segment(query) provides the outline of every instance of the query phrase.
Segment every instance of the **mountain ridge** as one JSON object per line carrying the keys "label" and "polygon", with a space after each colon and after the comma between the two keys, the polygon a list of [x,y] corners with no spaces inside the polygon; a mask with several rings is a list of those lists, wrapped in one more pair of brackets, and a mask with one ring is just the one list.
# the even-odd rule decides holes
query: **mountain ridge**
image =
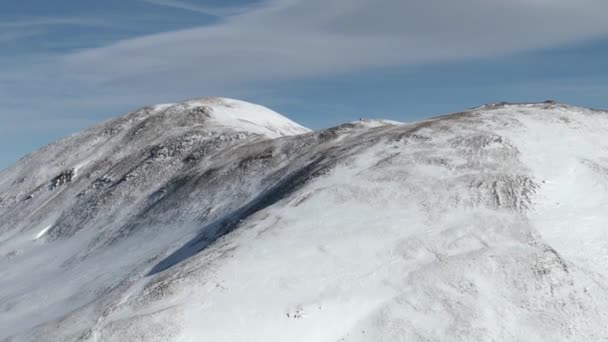
{"label": "mountain ridge", "polygon": [[[205,338],[216,341],[287,340],[428,340],[432,341],[484,339],[597,340],[608,336],[605,326],[608,291],[601,285],[608,275],[608,263],[603,255],[604,225],[608,221],[601,208],[608,203],[608,143],[603,138],[608,131],[606,112],[550,103],[515,105],[498,104],[412,123],[362,120],[315,132],[288,125],[285,131],[255,127],[245,132],[209,120],[203,109],[201,125],[184,124],[194,108],[201,108],[200,99],[189,104],[146,107],[66,141],[68,153],[51,145],[0,174],[0,270],[0,321],[9,322],[0,339],[53,341],[194,340]],[[141,125],[152,111],[165,112],[170,122],[156,119]],[[142,120],[128,127],[129,115]]]}

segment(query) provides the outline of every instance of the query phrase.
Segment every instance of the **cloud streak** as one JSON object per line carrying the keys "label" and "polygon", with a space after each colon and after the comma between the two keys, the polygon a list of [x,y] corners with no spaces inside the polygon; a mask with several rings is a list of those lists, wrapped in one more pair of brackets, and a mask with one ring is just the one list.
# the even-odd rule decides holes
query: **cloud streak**
{"label": "cloud streak", "polygon": [[[187,88],[199,81],[219,85],[235,85],[258,81],[312,77],[386,66],[406,65],[498,56],[601,37],[608,34],[608,24],[604,14],[608,12],[608,3],[602,0],[582,0],[575,2],[563,0],[516,0],[507,2],[495,0],[439,0],[417,1],[389,0],[273,0],[256,9],[210,26],[142,37],[70,55],[64,60],[67,69],[82,76],[87,82],[132,89],[156,80],[168,86]],[[147,0],[161,3],[167,0]]]}
{"label": "cloud streak", "polygon": [[8,21],[0,22],[0,42],[9,42],[18,41],[23,39],[46,34],[51,26],[76,26],[94,28],[116,28],[116,24],[109,21],[100,20],[95,18],[77,17],[67,17],[63,18],[59,17],[52,17],[48,18],[41,17],[37,18],[32,18],[16,21]]}
{"label": "cloud streak", "polygon": [[5,31],[15,31],[27,29],[38,29],[53,26],[71,26],[94,27],[116,27],[115,23],[97,18],[83,17],[51,17],[47,18],[43,17],[33,18],[16,21],[8,21],[0,22],[0,30]]}
{"label": "cloud streak", "polygon": [[0,42],[10,42],[15,41],[36,35],[40,33],[38,30],[33,30],[28,30],[8,31],[4,31],[0,32]]}
{"label": "cloud streak", "polygon": [[216,7],[200,5],[178,0],[140,0],[140,1],[160,6],[167,7],[189,11],[200,13],[212,16],[221,17],[225,17],[233,15],[240,14],[245,12],[252,7],[248,6],[214,6]]}

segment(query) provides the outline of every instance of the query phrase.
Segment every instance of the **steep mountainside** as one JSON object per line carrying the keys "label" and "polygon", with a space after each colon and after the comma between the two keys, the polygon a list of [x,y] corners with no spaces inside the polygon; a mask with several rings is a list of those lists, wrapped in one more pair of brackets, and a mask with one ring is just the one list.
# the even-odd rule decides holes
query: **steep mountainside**
{"label": "steep mountainside", "polygon": [[358,121],[314,133],[265,108],[235,100],[211,98],[176,104],[147,107],[46,146],[0,173],[0,341],[472,341],[597,341],[608,339],[608,157],[608,113],[552,103],[490,105],[411,124],[382,121]]}

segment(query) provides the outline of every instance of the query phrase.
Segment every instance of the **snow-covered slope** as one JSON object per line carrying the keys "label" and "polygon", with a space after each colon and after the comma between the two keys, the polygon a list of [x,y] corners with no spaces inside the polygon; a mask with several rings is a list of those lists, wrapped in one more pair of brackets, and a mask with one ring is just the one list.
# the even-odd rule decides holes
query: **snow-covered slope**
{"label": "snow-covered slope", "polygon": [[314,133],[263,107],[226,99],[201,99],[178,104],[149,107],[105,123],[41,149],[0,173],[0,340],[17,341],[353,341],[600,341],[608,338],[608,161],[608,113],[552,103],[491,105],[411,124],[382,121],[355,122]]}

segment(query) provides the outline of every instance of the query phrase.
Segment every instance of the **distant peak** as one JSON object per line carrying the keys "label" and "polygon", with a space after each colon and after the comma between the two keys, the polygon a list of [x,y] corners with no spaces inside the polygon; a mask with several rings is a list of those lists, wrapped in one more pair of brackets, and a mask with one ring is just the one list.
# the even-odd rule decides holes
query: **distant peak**
{"label": "distant peak", "polygon": [[506,102],[490,103],[475,107],[471,109],[476,110],[482,110],[503,108],[510,107],[542,107],[546,108],[565,107],[574,107],[569,105],[560,103],[554,100],[547,100],[540,102]]}

